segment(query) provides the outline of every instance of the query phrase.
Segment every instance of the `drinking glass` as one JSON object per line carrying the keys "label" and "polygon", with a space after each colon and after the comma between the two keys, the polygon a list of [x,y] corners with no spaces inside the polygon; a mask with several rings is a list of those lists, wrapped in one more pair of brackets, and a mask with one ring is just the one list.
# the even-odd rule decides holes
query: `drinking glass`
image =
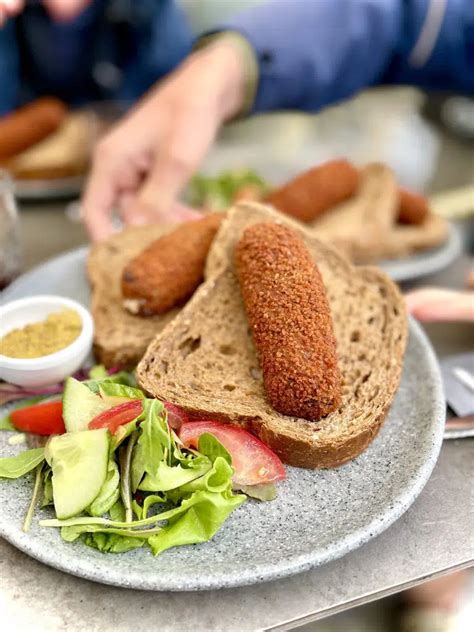
{"label": "drinking glass", "polygon": [[19,235],[19,223],[14,191],[14,185],[10,176],[7,171],[0,169],[0,291],[4,288],[19,274],[21,267],[21,249]]}

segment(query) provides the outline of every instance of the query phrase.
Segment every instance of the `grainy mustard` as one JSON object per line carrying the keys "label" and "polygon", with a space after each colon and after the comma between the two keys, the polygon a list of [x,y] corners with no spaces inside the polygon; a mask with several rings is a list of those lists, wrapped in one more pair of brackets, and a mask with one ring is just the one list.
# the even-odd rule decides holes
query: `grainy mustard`
{"label": "grainy mustard", "polygon": [[37,358],[54,353],[68,346],[78,337],[82,329],[82,322],[78,313],[71,309],[67,309],[49,314],[45,320],[29,324],[23,327],[12,330],[0,339],[0,353],[6,356],[16,358]]}

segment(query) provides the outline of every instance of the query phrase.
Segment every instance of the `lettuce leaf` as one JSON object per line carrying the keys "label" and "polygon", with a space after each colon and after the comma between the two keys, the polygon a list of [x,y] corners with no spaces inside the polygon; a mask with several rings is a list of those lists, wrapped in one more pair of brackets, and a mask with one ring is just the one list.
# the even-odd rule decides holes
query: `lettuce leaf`
{"label": "lettuce leaf", "polygon": [[219,456],[215,460],[210,470],[204,475],[180,487],[179,492],[182,494],[197,491],[207,491],[216,493],[228,491],[231,489],[231,480],[233,473],[233,469],[229,463],[224,458]]}
{"label": "lettuce leaf", "polygon": [[[163,404],[157,400],[144,400],[144,419],[140,426],[141,432],[133,452],[131,468],[132,474],[132,491],[136,491],[140,482],[145,474],[152,476],[156,474],[161,463],[171,456],[172,446],[171,433],[165,419],[165,410]],[[156,488],[149,491],[158,491]]]}
{"label": "lettuce leaf", "polygon": [[84,543],[89,546],[105,553],[121,553],[129,551],[133,549],[142,547],[146,541],[144,538],[134,538],[115,534],[95,533],[88,533],[84,535]]}
{"label": "lettuce leaf", "polygon": [[134,377],[131,373],[125,371],[121,371],[115,374],[109,375],[102,379],[90,379],[83,382],[93,393],[99,394],[100,388],[107,384],[117,384],[132,387],[136,387],[136,381]]}
{"label": "lettuce leaf", "polygon": [[0,478],[8,478],[13,479],[18,478],[31,471],[44,460],[44,448],[40,447],[22,452],[13,457],[8,457],[0,458]]}
{"label": "lettuce leaf", "polygon": [[101,396],[106,396],[121,397],[133,399],[144,399],[145,397],[143,391],[137,388],[121,384],[119,384],[107,381],[103,381],[105,382],[99,383],[99,392]]}
{"label": "lettuce leaf", "polygon": [[232,511],[242,504],[247,498],[243,495],[234,495],[230,492],[217,493],[197,491],[188,500],[183,502],[181,508],[186,506],[184,511],[177,512],[175,516],[170,518],[167,525],[162,528],[157,534],[150,537],[147,542],[156,556],[165,550],[180,545],[201,543],[211,539],[220,528]]}
{"label": "lettuce leaf", "polygon": [[120,486],[120,475],[118,467],[114,459],[110,457],[108,465],[107,477],[98,495],[91,504],[87,510],[90,515],[95,516],[101,516],[110,510],[119,498],[120,494],[119,484]]}
{"label": "lettuce leaf", "polygon": [[138,489],[151,492],[158,491],[164,492],[178,488],[198,478],[203,476],[210,470],[212,466],[209,459],[199,459],[199,463],[194,467],[183,467],[181,464],[170,466],[165,462],[160,463],[153,474],[146,473],[142,481],[138,486]]}
{"label": "lettuce leaf", "polygon": [[109,376],[107,371],[104,365],[100,364],[98,365],[94,365],[89,371],[89,379],[94,380],[100,380],[105,379]]}
{"label": "lettuce leaf", "polygon": [[151,507],[156,504],[164,504],[166,501],[166,497],[158,495],[148,495],[145,499],[143,505],[142,514],[141,518],[148,518],[148,513]]}
{"label": "lettuce leaf", "polygon": [[12,423],[10,417],[10,413],[8,413],[0,418],[0,431],[16,431],[15,427]]}
{"label": "lettuce leaf", "polygon": [[218,457],[222,458],[230,465],[232,465],[232,458],[230,454],[222,444],[210,433],[202,433],[198,440],[198,452],[208,457],[213,463]]}

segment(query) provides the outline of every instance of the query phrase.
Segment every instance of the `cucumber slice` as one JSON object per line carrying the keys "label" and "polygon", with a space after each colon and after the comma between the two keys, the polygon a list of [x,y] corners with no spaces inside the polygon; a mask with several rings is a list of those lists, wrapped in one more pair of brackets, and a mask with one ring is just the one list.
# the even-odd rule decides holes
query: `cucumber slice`
{"label": "cucumber slice", "polygon": [[77,515],[90,505],[99,493],[106,479],[110,439],[108,429],[100,429],[69,433],[51,437],[45,449],[45,456],[52,469],[52,477],[53,497],[56,514],[59,519],[64,519]]}
{"label": "cucumber slice", "polygon": [[74,432],[87,430],[89,422],[95,417],[112,406],[113,404],[103,401],[101,397],[93,392],[84,384],[73,378],[68,378],[65,383],[63,399],[63,418],[67,432]]}

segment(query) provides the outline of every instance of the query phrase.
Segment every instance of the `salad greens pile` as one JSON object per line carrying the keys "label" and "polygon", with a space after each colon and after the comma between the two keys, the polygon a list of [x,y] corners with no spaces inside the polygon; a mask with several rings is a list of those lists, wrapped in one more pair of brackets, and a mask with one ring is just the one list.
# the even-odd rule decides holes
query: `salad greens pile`
{"label": "salad greens pile", "polygon": [[226,210],[232,204],[237,193],[247,187],[254,187],[262,192],[262,196],[269,191],[269,187],[265,180],[254,171],[249,169],[224,171],[216,177],[200,175],[199,174],[193,177],[188,188],[187,199],[192,206],[206,208],[207,210],[218,211]]}
{"label": "salad greens pile", "polygon": [[[35,485],[24,528],[29,528],[35,508],[40,503],[41,508],[54,506],[57,518],[39,520],[40,527],[60,527],[62,537],[67,543],[80,539],[87,545],[104,552],[118,553],[146,545],[157,555],[168,548],[207,541],[217,532],[232,511],[244,502],[247,496],[232,492],[232,460],[230,454],[212,434],[205,433],[200,436],[197,450],[185,447],[167,421],[167,410],[160,401],[146,398],[129,374],[108,375],[99,367],[90,372],[90,379],[83,382],[66,380],[63,408],[67,433],[51,436],[44,447],[30,449],[15,456],[0,459],[0,478],[15,479],[35,470]],[[107,426],[88,430],[88,425],[95,416],[98,401],[116,401],[118,397],[141,402],[139,414],[129,422],[118,426],[113,433]],[[73,432],[68,422],[68,410],[75,411]],[[88,390],[89,396],[73,400],[83,387]],[[91,415],[80,405],[86,398]],[[82,427],[77,427],[77,419],[81,419]]]}

